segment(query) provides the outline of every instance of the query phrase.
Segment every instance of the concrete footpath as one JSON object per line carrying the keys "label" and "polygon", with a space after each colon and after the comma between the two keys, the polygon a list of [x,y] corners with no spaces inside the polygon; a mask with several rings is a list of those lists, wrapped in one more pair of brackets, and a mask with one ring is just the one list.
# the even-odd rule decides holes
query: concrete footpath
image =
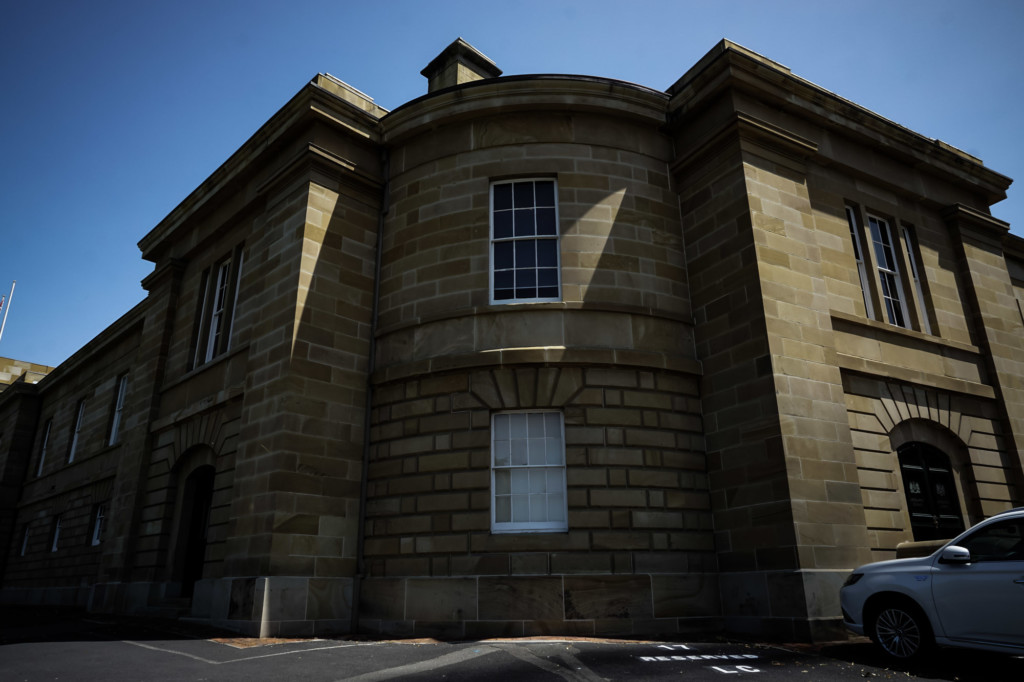
{"label": "concrete footpath", "polygon": [[737,680],[828,680],[901,679],[1002,682],[1024,680],[1024,658],[955,651],[938,651],[928,662],[915,666],[892,666],[866,640],[825,645],[784,645],[731,641],[648,641],[566,638],[439,642],[431,640],[377,641],[349,639],[258,640],[178,621],[116,617],[61,610],[0,607],[0,679],[4,682],[67,680],[82,682],[118,680],[160,681],[175,680],[331,681],[420,680],[563,680],[594,682],[600,680]]}

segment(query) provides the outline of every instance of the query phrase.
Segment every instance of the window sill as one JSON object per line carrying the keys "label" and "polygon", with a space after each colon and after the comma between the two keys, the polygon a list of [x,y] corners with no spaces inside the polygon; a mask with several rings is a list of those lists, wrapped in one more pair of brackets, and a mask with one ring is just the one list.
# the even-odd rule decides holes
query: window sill
{"label": "window sill", "polygon": [[214,368],[240,354],[248,351],[249,343],[243,343],[185,373],[177,379],[166,383],[161,387],[161,391],[166,391],[186,382],[203,373]]}
{"label": "window sill", "polygon": [[830,309],[829,313],[832,320],[879,331],[890,334],[945,347],[959,351],[977,355],[981,353],[980,349],[973,345],[944,339],[937,336],[849,314]]}

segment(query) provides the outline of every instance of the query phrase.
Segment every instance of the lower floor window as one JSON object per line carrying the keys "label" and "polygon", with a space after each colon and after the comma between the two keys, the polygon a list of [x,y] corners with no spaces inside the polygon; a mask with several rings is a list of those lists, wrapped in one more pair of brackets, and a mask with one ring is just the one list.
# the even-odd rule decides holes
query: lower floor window
{"label": "lower floor window", "polygon": [[555,411],[533,412],[497,412],[492,418],[492,532],[555,532],[567,530],[567,516],[563,414]]}
{"label": "lower floor window", "polygon": [[106,525],[106,504],[97,504],[94,509],[92,523],[92,529],[90,543],[93,547],[102,543]]}

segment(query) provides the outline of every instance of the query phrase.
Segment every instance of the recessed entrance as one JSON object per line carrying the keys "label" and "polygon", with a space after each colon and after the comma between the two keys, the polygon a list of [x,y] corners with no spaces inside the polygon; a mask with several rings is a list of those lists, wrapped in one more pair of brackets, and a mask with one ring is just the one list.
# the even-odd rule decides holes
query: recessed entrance
{"label": "recessed entrance", "polygon": [[207,542],[207,537],[213,493],[214,467],[209,465],[197,467],[186,479],[181,504],[181,515],[179,525],[178,547],[176,564],[181,578],[181,597],[192,597],[196,581],[202,578]]}
{"label": "recessed entrance", "polygon": [[900,446],[897,450],[914,540],[919,541],[926,540],[949,539],[959,534],[965,528],[955,480],[949,457],[933,446],[918,442],[911,442]]}

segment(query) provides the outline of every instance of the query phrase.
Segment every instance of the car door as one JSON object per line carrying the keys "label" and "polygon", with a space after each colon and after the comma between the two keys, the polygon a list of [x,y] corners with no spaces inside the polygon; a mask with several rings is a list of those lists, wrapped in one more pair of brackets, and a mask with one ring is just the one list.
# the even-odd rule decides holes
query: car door
{"label": "car door", "polygon": [[985,642],[1024,647],[1024,519],[1009,519],[982,527],[956,544],[969,550],[972,556],[969,563],[942,563],[938,558],[934,566],[932,587],[935,606],[945,635],[952,640],[967,642]]}

